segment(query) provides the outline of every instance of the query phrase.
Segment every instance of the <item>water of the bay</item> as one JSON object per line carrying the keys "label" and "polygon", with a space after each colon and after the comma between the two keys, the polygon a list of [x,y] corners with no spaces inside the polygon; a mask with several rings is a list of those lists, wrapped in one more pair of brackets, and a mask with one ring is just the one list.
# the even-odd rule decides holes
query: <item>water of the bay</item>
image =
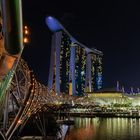
{"label": "water of the bay", "polygon": [[140,119],[126,118],[101,118],[95,117],[97,118],[74,118],[75,122],[75,125],[72,125],[70,126],[67,134],[65,140],[140,140]]}

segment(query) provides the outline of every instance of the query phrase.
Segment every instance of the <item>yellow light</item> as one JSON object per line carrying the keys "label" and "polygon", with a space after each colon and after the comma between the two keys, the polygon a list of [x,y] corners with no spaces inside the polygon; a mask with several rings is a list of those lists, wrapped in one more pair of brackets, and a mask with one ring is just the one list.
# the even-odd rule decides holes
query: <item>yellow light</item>
{"label": "yellow light", "polygon": [[29,40],[26,36],[23,41],[25,42],[23,43],[28,43],[29,41]]}
{"label": "yellow light", "polygon": [[25,33],[26,35],[30,33],[29,32],[28,30],[25,30]]}
{"label": "yellow light", "polygon": [[22,122],[22,120],[18,120],[18,124],[21,124]]}
{"label": "yellow light", "polygon": [[69,95],[72,95],[72,83],[69,83]]}
{"label": "yellow light", "polygon": [[23,27],[26,29],[28,29],[28,27],[26,26]]}

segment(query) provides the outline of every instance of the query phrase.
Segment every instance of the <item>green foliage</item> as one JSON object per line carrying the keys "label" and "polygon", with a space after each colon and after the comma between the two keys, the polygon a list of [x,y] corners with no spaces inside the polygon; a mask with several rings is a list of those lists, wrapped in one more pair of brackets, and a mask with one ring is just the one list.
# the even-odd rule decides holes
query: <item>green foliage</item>
{"label": "green foliage", "polygon": [[128,103],[115,103],[111,105],[114,107],[131,107],[132,105],[132,103],[130,102],[126,102]]}

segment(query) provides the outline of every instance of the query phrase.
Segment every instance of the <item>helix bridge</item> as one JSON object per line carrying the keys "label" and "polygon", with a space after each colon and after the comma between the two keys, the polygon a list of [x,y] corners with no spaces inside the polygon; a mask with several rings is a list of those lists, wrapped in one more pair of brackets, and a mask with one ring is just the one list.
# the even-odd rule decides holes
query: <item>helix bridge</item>
{"label": "helix bridge", "polygon": [[26,62],[21,58],[22,52],[24,48],[23,40],[22,11],[21,1],[19,0],[10,1],[6,0],[2,0],[0,4],[1,4],[2,14],[2,20],[0,16],[0,74],[0,140],[9,140],[13,139],[14,133],[18,130],[23,128],[31,116],[41,110],[45,106],[55,106],[59,101],[60,97],[56,97],[53,90],[49,91],[46,86],[37,81],[33,73],[29,68]]}
{"label": "helix bridge", "polygon": [[[1,98],[0,102],[1,106],[0,107],[0,111],[2,112],[0,116],[1,124],[0,126],[1,132],[5,140],[12,138],[12,137],[17,129],[21,127],[21,129],[22,129],[31,116],[37,113],[43,108],[47,106],[50,107],[55,110],[58,105],[63,103],[67,103],[71,104],[73,100],[77,99],[75,97],[63,96],[59,96],[55,94],[54,90],[48,90],[48,88],[44,85],[37,81],[33,73],[29,68],[26,62],[22,59],[20,59],[16,68],[15,72],[10,71],[10,75],[12,72],[13,76],[13,77],[8,87],[2,95],[2,91],[1,94]],[[7,75],[6,79],[5,79],[1,82],[1,86],[0,89],[4,89],[5,84],[7,84],[7,80],[10,80],[9,75]]]}

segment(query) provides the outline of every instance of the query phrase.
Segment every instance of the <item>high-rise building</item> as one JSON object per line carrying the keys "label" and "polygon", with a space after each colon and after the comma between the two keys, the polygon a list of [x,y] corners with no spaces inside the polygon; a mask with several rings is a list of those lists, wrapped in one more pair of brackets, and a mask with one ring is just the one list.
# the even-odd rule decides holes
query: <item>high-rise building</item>
{"label": "high-rise building", "polygon": [[75,80],[76,91],[75,92],[76,95],[81,95],[85,92],[84,88],[85,90],[85,82],[86,66],[86,50],[84,48],[77,44],[77,46],[75,46],[75,79],[72,80]]}
{"label": "high-rise building", "polygon": [[52,32],[52,42],[51,53],[50,66],[48,84],[48,88],[51,89],[49,90],[54,89],[57,94],[64,93],[64,94],[75,95],[82,95],[86,92],[92,92],[101,88],[102,86],[102,56],[103,56],[102,52],[95,49],[91,49],[82,44],[73,38],[68,32],[55,18],[51,17],[47,17],[46,19],[46,23],[49,28]]}

